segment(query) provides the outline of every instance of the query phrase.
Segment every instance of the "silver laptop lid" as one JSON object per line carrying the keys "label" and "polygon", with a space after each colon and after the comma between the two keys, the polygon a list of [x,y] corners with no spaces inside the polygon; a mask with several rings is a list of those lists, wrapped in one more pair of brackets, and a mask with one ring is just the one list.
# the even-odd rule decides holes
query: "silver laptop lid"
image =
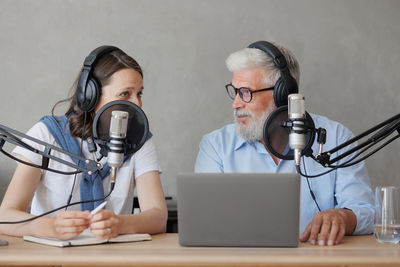
{"label": "silver laptop lid", "polygon": [[250,246],[254,247],[259,246],[294,247],[298,246],[299,229],[300,178],[298,174],[290,173],[188,173],[177,175],[177,198],[179,243],[184,246],[238,246],[243,247]]}

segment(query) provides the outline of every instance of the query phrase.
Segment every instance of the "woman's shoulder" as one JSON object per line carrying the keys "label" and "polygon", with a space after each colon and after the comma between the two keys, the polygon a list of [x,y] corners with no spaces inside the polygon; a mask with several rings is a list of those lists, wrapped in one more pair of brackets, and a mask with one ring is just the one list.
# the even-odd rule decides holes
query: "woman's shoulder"
{"label": "woman's shoulder", "polygon": [[27,135],[38,139],[45,142],[49,143],[53,143],[54,139],[47,127],[42,121],[39,121],[33,125],[28,131],[26,134]]}
{"label": "woman's shoulder", "polygon": [[[48,130],[46,126],[41,122],[36,122],[26,133],[26,135],[47,144],[54,144],[54,139]],[[12,154],[18,157],[22,156],[34,163],[40,164],[42,157],[38,154],[31,151],[27,149],[22,146],[17,146],[13,149]],[[37,141],[25,137],[21,139],[23,142],[36,149],[42,151],[44,150],[44,145]]]}
{"label": "woman's shoulder", "polygon": [[136,153],[145,153],[146,151],[150,151],[155,150],[155,146],[154,137],[152,137],[148,139],[143,145]]}
{"label": "woman's shoulder", "polygon": [[137,166],[138,162],[142,162],[147,160],[150,158],[157,157],[156,152],[156,147],[152,136],[151,138],[146,141],[142,146],[140,149],[133,153],[128,155],[123,155],[126,156],[130,156],[129,161],[131,163],[125,162],[128,164],[134,164],[135,166],[135,161]]}

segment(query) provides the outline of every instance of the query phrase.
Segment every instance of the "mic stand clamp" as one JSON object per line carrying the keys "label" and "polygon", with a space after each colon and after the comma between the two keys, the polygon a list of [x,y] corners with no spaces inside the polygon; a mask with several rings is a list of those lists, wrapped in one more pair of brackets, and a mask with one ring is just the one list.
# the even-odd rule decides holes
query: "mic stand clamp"
{"label": "mic stand clamp", "polygon": [[330,160],[330,154],[327,152],[323,152],[325,153],[318,154],[315,158],[317,162],[326,167],[327,167],[330,165],[328,164]]}
{"label": "mic stand clamp", "polygon": [[317,141],[319,145],[319,150],[317,155],[315,158],[320,164],[324,165],[328,163],[330,158],[330,154],[328,153],[324,153],[322,152],[323,146],[326,142],[326,129],[319,127],[321,128],[316,129],[317,135],[318,135],[317,140]]}

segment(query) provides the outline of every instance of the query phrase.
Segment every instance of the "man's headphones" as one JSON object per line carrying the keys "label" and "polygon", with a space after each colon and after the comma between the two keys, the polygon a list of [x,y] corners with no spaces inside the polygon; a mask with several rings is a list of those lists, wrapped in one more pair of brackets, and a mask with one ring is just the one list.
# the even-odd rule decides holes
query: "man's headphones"
{"label": "man's headphones", "polygon": [[291,94],[298,93],[298,85],[295,79],[291,75],[285,58],[277,47],[276,48],[273,44],[266,41],[259,41],[249,45],[248,48],[256,48],[261,50],[268,54],[272,58],[275,65],[280,71],[281,75],[274,87],[274,91],[273,93],[275,105],[278,107],[283,106],[288,104],[288,95]]}
{"label": "man's headphones", "polygon": [[80,77],[77,85],[76,94],[76,98],[77,104],[80,109],[85,112],[89,112],[93,110],[96,106],[98,102],[101,90],[101,85],[99,81],[93,76],[93,69],[96,63],[102,56],[118,49],[117,47],[111,46],[100,46],[91,52],[85,59]]}

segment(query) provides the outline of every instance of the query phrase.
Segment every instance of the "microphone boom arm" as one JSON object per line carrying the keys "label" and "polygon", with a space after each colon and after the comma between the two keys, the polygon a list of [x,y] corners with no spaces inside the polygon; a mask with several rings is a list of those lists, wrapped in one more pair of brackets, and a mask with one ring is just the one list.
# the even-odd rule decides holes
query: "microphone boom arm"
{"label": "microphone boom arm", "polygon": [[[400,114],[398,114],[385,121],[371,128],[357,136],[352,138],[344,143],[330,150],[317,155],[316,160],[321,164],[326,167],[330,166],[330,165],[360,149],[373,143],[376,143],[382,140],[388,136],[396,130],[400,133]],[[333,159],[330,159],[330,156],[334,153],[342,149],[364,137],[376,131],[385,126],[385,127],[367,140]]]}
{"label": "microphone boom arm", "polygon": [[[15,145],[20,146],[33,152],[39,154],[43,156],[42,165],[42,169],[46,169],[52,171],[46,167],[48,167],[49,159],[51,159],[78,170],[81,172],[87,172],[90,174],[102,169],[102,165],[94,160],[87,159],[83,157],[64,150],[60,148],[37,139],[20,132],[12,129],[0,124],[0,151],[8,155],[2,148],[6,141]],[[61,153],[65,154],[78,160],[85,163],[85,167],[82,167],[73,163],[56,157],[50,154],[51,150],[55,150]],[[44,146],[44,150],[41,151],[32,147],[15,136],[16,135],[28,139],[36,143]]]}

